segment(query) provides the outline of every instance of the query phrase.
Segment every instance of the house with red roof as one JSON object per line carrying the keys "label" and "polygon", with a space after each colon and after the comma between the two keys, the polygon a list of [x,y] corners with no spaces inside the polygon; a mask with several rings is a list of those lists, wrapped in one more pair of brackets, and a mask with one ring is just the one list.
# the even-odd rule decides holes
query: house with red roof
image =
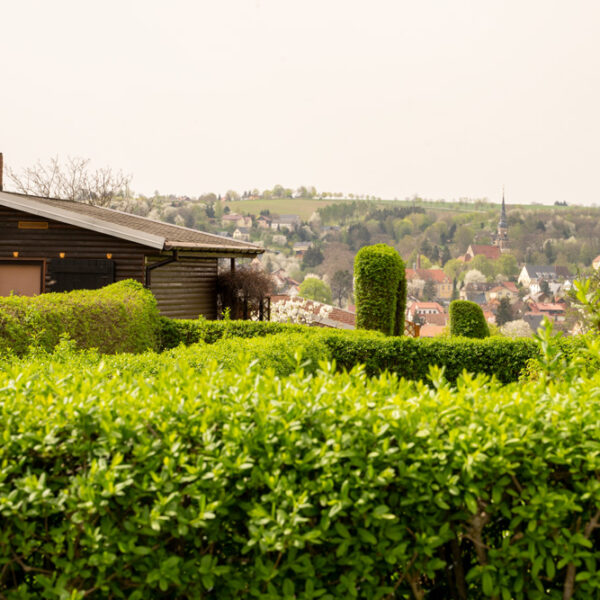
{"label": "house with red roof", "polygon": [[495,260],[501,257],[501,248],[497,246],[491,245],[484,245],[470,244],[464,256],[464,261],[468,262],[477,256],[481,255],[491,260]]}
{"label": "house with red roof", "polygon": [[406,269],[406,275],[407,283],[413,294],[419,298],[422,296],[425,285],[429,280],[433,283],[435,290],[435,297],[441,300],[449,300],[452,295],[452,281],[445,273],[442,269],[424,269],[419,267],[412,269]]}

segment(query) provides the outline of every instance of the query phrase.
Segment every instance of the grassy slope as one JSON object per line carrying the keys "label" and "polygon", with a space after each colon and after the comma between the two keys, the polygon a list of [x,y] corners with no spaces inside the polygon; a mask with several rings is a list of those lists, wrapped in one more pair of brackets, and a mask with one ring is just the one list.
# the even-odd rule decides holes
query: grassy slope
{"label": "grassy slope", "polygon": [[352,200],[344,200],[340,199],[328,200],[308,199],[304,198],[292,199],[268,199],[244,200],[226,203],[232,212],[244,214],[253,214],[257,215],[263,210],[267,209],[273,214],[293,214],[298,215],[304,220],[308,220],[313,213],[318,209],[326,206],[332,204],[344,202]]}

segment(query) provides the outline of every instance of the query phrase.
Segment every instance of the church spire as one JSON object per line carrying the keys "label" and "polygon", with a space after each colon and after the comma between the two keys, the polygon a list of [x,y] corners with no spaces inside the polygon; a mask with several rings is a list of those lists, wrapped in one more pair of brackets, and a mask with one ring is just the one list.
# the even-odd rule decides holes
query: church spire
{"label": "church spire", "polygon": [[508,225],[507,224],[505,201],[504,187],[503,186],[502,200],[501,213],[500,220],[497,227],[501,228],[506,229]]}

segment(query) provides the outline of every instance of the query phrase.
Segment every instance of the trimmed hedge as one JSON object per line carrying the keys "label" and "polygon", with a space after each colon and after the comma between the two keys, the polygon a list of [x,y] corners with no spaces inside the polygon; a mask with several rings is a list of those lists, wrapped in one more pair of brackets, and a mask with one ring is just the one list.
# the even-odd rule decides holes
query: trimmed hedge
{"label": "trimmed hedge", "polygon": [[[304,338],[318,345],[322,360],[335,360],[338,369],[349,370],[362,363],[368,376],[376,376],[387,370],[410,380],[428,380],[430,366],[442,366],[449,381],[454,381],[463,370],[495,376],[504,383],[518,380],[528,367],[528,361],[538,358],[539,354],[536,344],[532,339],[489,338],[484,340],[468,339],[389,337],[373,331],[344,331],[278,323],[239,321],[177,321],[162,319],[164,347],[200,342],[211,344],[221,339],[251,338],[269,336],[275,349],[279,344],[284,344],[288,334],[297,334],[298,343]],[[562,343],[573,347],[577,346],[576,342],[566,339]],[[232,355],[241,341],[231,344]],[[252,342],[244,349],[252,354]]]}
{"label": "trimmed hedge", "polygon": [[27,352],[30,346],[51,351],[58,343],[61,337],[66,334],[81,348],[97,348],[104,353],[127,352],[138,352],[158,347],[159,317],[156,301],[152,293],[136,281],[126,280],[95,290],[80,290],[64,293],[50,293],[32,297],[13,296],[0,298],[0,351],[21,355]]}
{"label": "trimmed hedge", "polygon": [[408,337],[398,338],[378,338],[351,336],[344,334],[333,333],[324,335],[323,339],[338,367],[347,370],[364,363],[366,372],[370,377],[388,371],[410,380],[427,380],[432,366],[444,367],[445,378],[453,383],[464,370],[473,373],[494,376],[502,383],[517,381],[528,365],[528,360],[538,357],[539,353],[535,341],[527,339],[488,338],[484,340],[427,338],[417,339]]}
{"label": "trimmed hedge", "polygon": [[455,391],[434,375],[435,388],[400,381],[392,375],[369,380],[359,371],[340,375],[327,370],[311,378],[300,372],[285,379],[241,365],[235,372],[209,369],[204,374],[173,360],[157,366],[154,376],[141,375],[124,365],[141,357],[122,354],[74,369],[68,355],[57,362],[37,358],[0,369],[0,455],[3,466],[0,481],[0,594],[7,599],[196,599],[333,600],[337,598],[411,598],[586,599],[598,597],[600,548],[598,518],[600,507],[600,376],[502,385],[481,378],[459,377]]}
{"label": "trimmed hedge", "polygon": [[455,300],[450,303],[449,310],[451,336],[460,336],[472,338],[484,338],[490,335],[489,328],[480,306],[474,302],[462,300]]}
{"label": "trimmed hedge", "polygon": [[376,330],[388,335],[404,334],[404,311],[406,300],[405,296],[406,292],[404,263],[395,249],[385,244],[377,244],[361,248],[356,255],[354,265],[356,309],[356,326],[360,329]]}
{"label": "trimmed hedge", "polygon": [[249,338],[260,337],[282,333],[308,333],[314,331],[303,325],[263,321],[231,320],[214,321],[205,319],[191,320],[177,320],[164,317],[160,317],[160,345],[161,349],[173,348],[181,344],[188,345],[200,342],[212,343],[223,338]]}

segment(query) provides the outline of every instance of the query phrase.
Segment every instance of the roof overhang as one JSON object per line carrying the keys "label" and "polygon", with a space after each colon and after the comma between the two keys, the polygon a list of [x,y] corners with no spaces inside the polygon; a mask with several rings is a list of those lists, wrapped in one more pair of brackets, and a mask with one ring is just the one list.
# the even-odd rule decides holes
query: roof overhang
{"label": "roof overhang", "polygon": [[229,247],[221,245],[191,242],[172,242],[166,241],[164,248],[166,250],[182,250],[204,252],[213,256],[216,253],[222,253],[228,256],[232,254],[241,255],[257,255],[265,252],[264,248],[257,246],[239,247],[233,246]]}
{"label": "roof overhang", "polygon": [[55,220],[100,233],[123,239],[152,248],[162,250],[165,246],[165,238],[163,237],[107,222],[97,218],[72,212],[56,207],[52,207],[37,201],[32,197],[18,197],[0,192],[0,205],[45,218]]}

